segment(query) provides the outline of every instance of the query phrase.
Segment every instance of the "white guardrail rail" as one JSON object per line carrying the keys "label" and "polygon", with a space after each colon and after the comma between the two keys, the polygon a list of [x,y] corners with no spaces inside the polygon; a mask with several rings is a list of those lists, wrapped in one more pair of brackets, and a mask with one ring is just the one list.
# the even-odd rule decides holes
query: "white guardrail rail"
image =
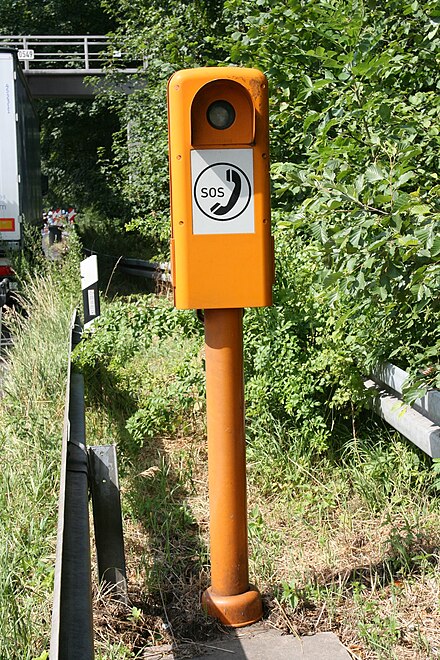
{"label": "white guardrail rail", "polygon": [[440,458],[440,390],[431,390],[423,397],[415,401],[411,407],[402,401],[402,395],[403,387],[408,375],[405,371],[390,363],[385,363],[374,371],[370,380],[365,381],[365,387],[376,392],[376,396],[372,399],[372,407],[376,413],[408,439],[433,458]]}

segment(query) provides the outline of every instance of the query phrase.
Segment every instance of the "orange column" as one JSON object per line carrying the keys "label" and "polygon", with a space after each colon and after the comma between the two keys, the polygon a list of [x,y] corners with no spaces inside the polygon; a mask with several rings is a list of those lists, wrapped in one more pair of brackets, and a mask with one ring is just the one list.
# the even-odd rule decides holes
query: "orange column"
{"label": "orange column", "polygon": [[211,563],[211,587],[204,593],[202,601],[207,612],[225,624],[237,627],[253,623],[262,617],[261,597],[257,589],[248,583],[248,573],[246,470],[244,416],[243,351],[242,309],[207,309],[205,314],[206,374],[208,451],[210,515]]}

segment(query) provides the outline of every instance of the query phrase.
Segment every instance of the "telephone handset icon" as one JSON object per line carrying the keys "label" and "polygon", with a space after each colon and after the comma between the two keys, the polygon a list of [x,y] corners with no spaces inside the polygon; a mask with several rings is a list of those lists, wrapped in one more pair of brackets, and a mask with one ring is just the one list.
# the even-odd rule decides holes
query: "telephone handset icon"
{"label": "telephone handset icon", "polygon": [[214,204],[210,209],[211,212],[218,216],[223,216],[230,212],[237,202],[240,196],[242,184],[240,175],[237,171],[230,169],[226,169],[226,182],[232,182],[234,185],[229,201],[225,205],[221,205],[218,203]]}

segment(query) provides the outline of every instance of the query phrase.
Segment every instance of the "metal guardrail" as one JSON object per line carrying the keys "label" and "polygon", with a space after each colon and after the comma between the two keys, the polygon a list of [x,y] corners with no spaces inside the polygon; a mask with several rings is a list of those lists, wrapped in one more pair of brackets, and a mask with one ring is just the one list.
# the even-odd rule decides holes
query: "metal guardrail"
{"label": "metal guardrail", "polygon": [[84,390],[84,377],[73,369],[71,362],[72,351],[82,339],[82,326],[76,310],[71,321],[68,376],[67,380],[64,427],[62,443],[59,509],[50,650],[50,660],[94,660],[91,573],[91,561],[89,515],[89,491],[91,487],[92,495],[99,578],[108,584],[119,601],[127,603],[127,593],[121,510],[117,472],[116,451],[114,446],[90,448],[90,455],[86,447]]}
{"label": "metal guardrail", "polygon": [[70,338],[68,378],[66,392],[65,417],[62,446],[58,527],[51,634],[50,655],[51,660],[92,660],[94,656],[91,584],[91,566],[88,497],[88,461],[85,439],[84,383],[82,375],[72,372],[71,363],[71,355],[74,347],[80,342],[82,329],[77,312],[72,317]]}
{"label": "metal guardrail", "polygon": [[103,258],[111,262],[122,272],[126,274],[164,282],[171,282],[171,267],[169,262],[154,262],[132,258],[120,257],[113,255],[99,253],[87,248],[83,248],[84,253],[88,255],[96,255],[100,258]]}
{"label": "metal guardrail", "polygon": [[33,36],[13,35],[0,35],[0,47],[12,48],[17,50],[25,72],[46,70],[81,71],[87,74],[99,74],[106,68],[113,66],[119,69],[134,71],[143,64],[142,60],[128,53],[113,46],[108,37],[104,35],[37,35]]}
{"label": "metal guardrail", "polygon": [[165,282],[171,282],[170,264],[166,262],[159,263],[140,260],[139,259],[123,258],[118,265],[119,270],[127,274]]}
{"label": "metal guardrail", "polygon": [[433,458],[440,458],[440,392],[436,390],[430,391],[423,397],[415,401],[412,406],[404,403],[402,395],[404,384],[409,375],[396,366],[389,363],[384,363],[375,370],[369,380],[365,381],[364,385],[370,392],[375,394],[371,401],[371,408],[389,424],[426,453]]}
{"label": "metal guardrail", "polygon": [[[384,385],[399,396],[401,396],[407,381],[409,382],[409,374],[400,368],[390,363],[385,362],[375,369],[372,375],[373,380]],[[411,407],[435,424],[440,426],[440,390],[430,390],[422,397],[417,399],[413,402]]]}

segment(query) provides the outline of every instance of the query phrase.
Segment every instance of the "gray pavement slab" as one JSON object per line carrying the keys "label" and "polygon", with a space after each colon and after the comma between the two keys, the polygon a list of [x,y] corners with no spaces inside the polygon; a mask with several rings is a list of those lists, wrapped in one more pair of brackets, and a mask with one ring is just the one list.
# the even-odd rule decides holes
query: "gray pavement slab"
{"label": "gray pavement slab", "polygon": [[263,624],[257,624],[246,629],[236,630],[216,641],[212,641],[190,645],[185,644],[175,649],[169,646],[156,647],[146,650],[142,657],[149,660],[178,660],[188,658],[195,660],[350,660],[351,656],[336,636],[330,632],[319,633],[311,636],[299,637],[292,635],[284,635],[279,631],[268,627]]}

